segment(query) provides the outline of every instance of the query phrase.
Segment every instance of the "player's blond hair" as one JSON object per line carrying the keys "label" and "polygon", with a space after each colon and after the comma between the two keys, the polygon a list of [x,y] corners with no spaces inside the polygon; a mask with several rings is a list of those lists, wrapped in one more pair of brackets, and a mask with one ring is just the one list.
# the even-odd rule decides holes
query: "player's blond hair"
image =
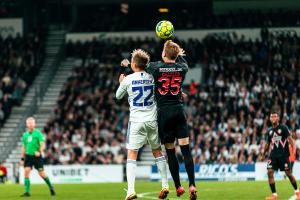
{"label": "player's blond hair", "polygon": [[135,62],[139,68],[144,69],[146,68],[148,63],[149,63],[150,59],[150,55],[145,51],[141,49],[136,49],[131,53],[133,62]]}
{"label": "player's blond hair", "polygon": [[180,51],[180,46],[176,43],[170,40],[167,40],[164,44],[164,48],[165,56],[170,59],[173,60],[175,60],[177,58]]}
{"label": "player's blond hair", "polygon": [[35,123],[35,118],[33,117],[29,117],[26,119],[26,123],[29,121],[34,121]]}

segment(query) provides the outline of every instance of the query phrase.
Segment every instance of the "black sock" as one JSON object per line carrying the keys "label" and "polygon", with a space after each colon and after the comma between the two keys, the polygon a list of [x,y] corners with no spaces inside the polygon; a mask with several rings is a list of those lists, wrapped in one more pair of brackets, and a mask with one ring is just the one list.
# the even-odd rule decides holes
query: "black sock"
{"label": "black sock", "polygon": [[269,184],[271,189],[272,193],[276,193],[275,183],[271,184]]}
{"label": "black sock", "polygon": [[295,180],[293,176],[290,176],[289,178],[292,185],[295,191],[296,190],[298,189],[296,180]]}
{"label": "black sock", "polygon": [[184,145],[180,146],[182,154],[184,158],[185,166],[185,168],[187,172],[189,180],[189,186],[191,186],[191,185],[195,186],[195,177],[194,168],[194,164],[190,149],[189,144],[188,145]]}
{"label": "black sock", "polygon": [[175,149],[167,149],[166,147],[166,153],[167,153],[169,169],[171,173],[171,175],[173,179],[176,189],[181,186],[179,175],[179,164],[175,153]]}
{"label": "black sock", "polygon": [[295,191],[296,190],[298,189],[297,184],[297,182],[293,182],[295,183],[291,183]]}

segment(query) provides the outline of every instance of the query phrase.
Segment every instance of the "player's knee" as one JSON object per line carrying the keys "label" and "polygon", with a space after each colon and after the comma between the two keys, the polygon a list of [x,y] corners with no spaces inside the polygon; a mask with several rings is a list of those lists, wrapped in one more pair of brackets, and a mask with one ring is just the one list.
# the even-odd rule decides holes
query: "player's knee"
{"label": "player's knee", "polygon": [[160,148],[158,149],[154,149],[153,148],[152,153],[155,158],[157,157],[161,157],[163,155],[161,149]]}
{"label": "player's knee", "polygon": [[174,143],[166,143],[165,146],[166,149],[174,149],[175,147]]}
{"label": "player's knee", "polygon": [[127,159],[133,160],[136,160],[137,159],[138,151],[139,150],[128,150],[127,154],[128,152]]}
{"label": "player's knee", "polygon": [[189,144],[189,137],[184,138],[178,139],[178,142],[180,146],[187,145]]}
{"label": "player's knee", "polygon": [[40,177],[45,178],[46,176],[45,171],[39,171],[38,173]]}
{"label": "player's knee", "polygon": [[272,178],[274,175],[274,171],[268,171],[267,174],[269,178]]}
{"label": "player's knee", "polygon": [[286,176],[291,177],[292,175],[291,171],[290,170],[286,170],[288,171],[285,171]]}
{"label": "player's knee", "polygon": [[31,170],[30,168],[25,168],[24,170],[24,174],[25,178],[28,178],[30,174]]}

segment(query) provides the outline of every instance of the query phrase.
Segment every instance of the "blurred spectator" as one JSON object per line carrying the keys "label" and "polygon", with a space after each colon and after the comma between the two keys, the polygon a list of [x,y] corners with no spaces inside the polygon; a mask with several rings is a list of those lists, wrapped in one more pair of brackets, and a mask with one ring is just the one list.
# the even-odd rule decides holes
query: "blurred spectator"
{"label": "blurred spectator", "polygon": [[[157,8],[150,5],[139,6],[133,10],[135,8],[130,8],[128,13],[120,12],[119,5],[115,6],[102,5],[101,7],[93,6],[80,8],[80,14],[74,28],[76,32],[110,31],[139,30],[153,30],[157,22],[163,19],[169,19],[175,26],[176,30],[183,29],[204,29],[227,28],[237,28],[260,27],[296,27],[300,25],[300,13],[296,10],[286,10],[280,9],[265,11],[246,9],[242,9],[221,14],[214,14],[208,10],[210,9],[198,4],[187,7],[183,5],[176,7],[176,3],[173,7],[170,5],[170,12],[165,16],[158,13],[153,15],[156,11]],[[265,39],[266,29],[263,29],[261,33],[263,39]],[[135,13],[143,13],[142,17],[137,18]],[[149,10],[153,10],[153,12],[149,12]]]}
{"label": "blurred spectator", "polygon": [[22,38],[18,33],[15,37],[9,36],[5,38],[0,36],[0,46],[1,50],[0,57],[0,127],[2,125],[9,115],[13,106],[16,105],[21,105],[25,93],[32,82],[39,68],[37,67],[41,65],[44,53],[43,52],[43,38],[42,33],[38,32],[34,34],[29,34]]}
{"label": "blurred spectator", "polygon": [[198,92],[197,89],[197,85],[194,80],[192,80],[189,86],[189,95],[193,96],[194,95]]}
{"label": "blurred spectator", "polygon": [[0,163],[0,183],[5,183],[7,180],[7,169],[4,164],[5,163]]}

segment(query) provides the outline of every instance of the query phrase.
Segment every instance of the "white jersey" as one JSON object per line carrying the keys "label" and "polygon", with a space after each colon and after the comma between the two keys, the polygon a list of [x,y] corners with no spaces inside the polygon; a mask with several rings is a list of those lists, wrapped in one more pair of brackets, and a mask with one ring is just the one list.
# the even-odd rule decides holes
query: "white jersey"
{"label": "white jersey", "polygon": [[128,95],[128,99],[130,107],[130,117],[129,121],[136,122],[140,122],[157,121],[157,115],[156,102],[154,96],[154,80],[153,76],[143,71],[144,72],[136,72],[125,77],[121,83],[116,93],[116,98],[121,100],[127,91]]}

